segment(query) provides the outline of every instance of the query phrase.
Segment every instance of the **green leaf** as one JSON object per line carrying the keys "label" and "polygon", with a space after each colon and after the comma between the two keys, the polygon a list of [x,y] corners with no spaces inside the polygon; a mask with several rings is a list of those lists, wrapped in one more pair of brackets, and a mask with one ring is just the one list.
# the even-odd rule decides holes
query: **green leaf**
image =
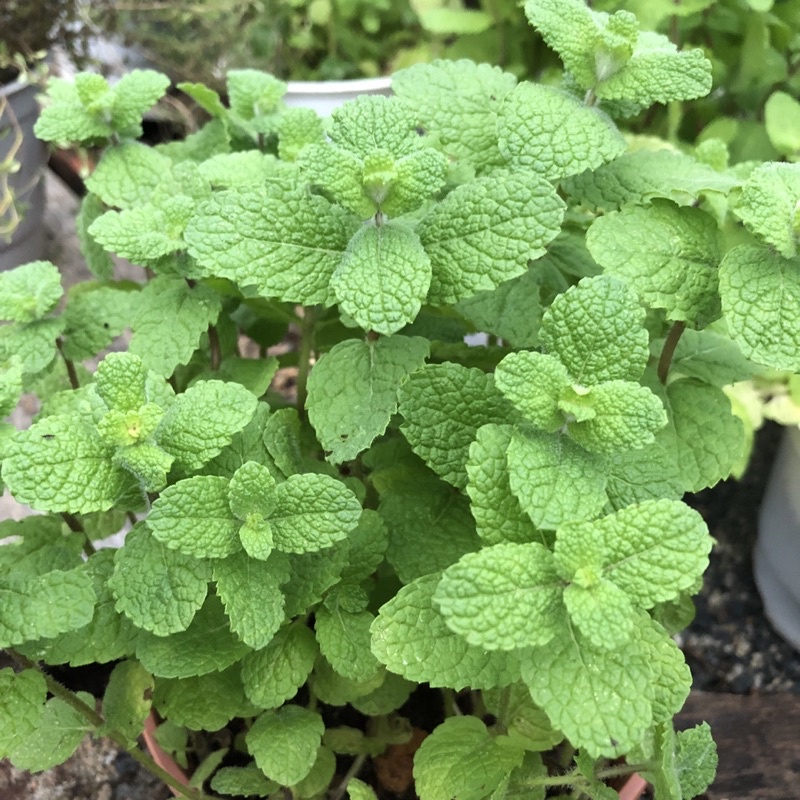
{"label": "green leaf", "polygon": [[275,480],[267,467],[255,461],[248,461],[238,468],[232,477],[228,489],[230,509],[234,515],[240,519],[246,520],[250,514],[266,518],[275,510]]}
{"label": "green leaf", "polygon": [[530,260],[544,255],[546,246],[559,233],[564,212],[564,204],[549,181],[534,172],[517,170],[513,173],[502,171],[485,178],[479,178],[456,188],[424,217],[417,230],[423,246],[431,261],[432,273],[428,302],[435,305],[451,304],[495,287],[526,272]]}
{"label": "green leaf", "polygon": [[678,460],[685,491],[694,492],[712,486],[729,475],[740,459],[744,442],[744,434],[741,420],[732,413],[729,399],[720,389],[691,379],[682,379],[670,383],[667,390],[672,427],[674,429]]}
{"label": "green leaf", "polygon": [[7,360],[15,356],[22,361],[24,375],[29,376],[41,372],[51,365],[56,354],[56,341],[64,329],[64,319],[47,317],[33,322],[4,325],[0,326],[0,359]]}
{"label": "green leaf", "polygon": [[216,455],[231,442],[232,437],[246,426],[255,412],[257,400],[249,391],[237,384],[213,380],[196,383],[179,396],[167,412],[156,432],[158,445],[175,457],[175,466],[186,471],[196,470]]}
{"label": "green leaf", "polygon": [[108,582],[116,598],[116,609],[127,616],[137,626],[160,636],[186,630],[207,595],[207,584],[211,577],[211,568],[209,564],[168,548],[156,540],[143,524],[139,524],[127,535],[124,546],[116,552],[114,574]]}
{"label": "green leaf", "polygon": [[237,553],[214,563],[213,572],[217,593],[223,602],[233,632],[246,644],[254,649],[264,648],[273,638],[284,619],[284,598],[279,587],[287,575],[270,561],[261,561],[251,558],[244,553]]}
{"label": "green leaf", "polygon": [[136,138],[141,135],[141,117],[165,94],[171,82],[167,76],[152,70],[134,69],[126,74],[112,87],[113,101],[111,109],[111,119],[114,130],[124,135]]}
{"label": "green leaf", "polygon": [[682,794],[684,798],[693,798],[703,793],[711,784],[716,774],[718,763],[717,747],[711,735],[710,726],[704,722],[688,730],[676,733],[677,743],[675,755],[675,765],[679,780]]}
{"label": "green leaf", "polygon": [[535,526],[545,530],[552,530],[569,521],[593,518],[599,514],[606,501],[607,466],[604,457],[590,453],[562,435],[540,433],[533,431],[517,431],[512,435],[507,454],[507,465],[510,489]]}
{"label": "green leaf", "polygon": [[47,695],[47,689],[43,675],[37,670],[29,669],[16,673],[10,668],[5,668],[0,671],[0,719],[3,723],[0,727],[0,754],[4,757],[8,756],[19,744],[23,742],[41,726]]}
{"label": "green leaf", "polygon": [[451,631],[434,606],[433,596],[440,579],[439,573],[422,577],[402,588],[389,602],[382,606],[372,628],[372,652],[388,669],[410,680],[429,683],[433,687],[446,687],[459,690],[467,686],[477,690],[508,685],[519,679],[519,664],[515,654],[498,651],[488,651],[484,648],[468,644],[466,640]]}
{"label": "green leaf", "polygon": [[231,632],[221,601],[214,595],[209,595],[202,607],[196,612],[187,629],[165,636],[145,631],[141,633],[137,643],[136,656],[145,668],[155,676],[167,678],[182,678],[222,671],[241,658],[250,649]]}
{"label": "green leaf", "polygon": [[476,553],[468,553],[445,571],[433,597],[434,602],[451,630],[464,637],[469,644],[492,650],[512,650],[529,646],[546,644],[558,631],[564,620],[562,600],[563,584],[550,551],[540,544],[516,544],[510,543],[486,547]]}
{"label": "green leaf", "polygon": [[720,267],[720,289],[723,310],[731,334],[746,357],[772,368],[800,372],[800,329],[797,324],[796,308],[800,308],[800,265],[797,259],[786,259],[766,248],[749,245],[740,245],[727,252]]}
{"label": "green leaf", "polygon": [[635,638],[621,647],[610,650],[593,646],[569,626],[565,626],[547,645],[532,649],[522,662],[523,677],[535,702],[545,710],[553,725],[561,730],[573,746],[583,748],[594,757],[604,756],[615,757],[637,745],[652,721],[652,707],[650,699],[650,667]]}
{"label": "green leaf", "polygon": [[214,476],[195,476],[165,488],[153,505],[148,518],[148,526],[154,538],[171,549],[196,558],[222,558],[241,549],[239,537],[240,520],[236,519],[229,508],[227,479]]}
{"label": "green leaf", "polygon": [[401,429],[412,448],[441,478],[462,489],[467,483],[466,464],[470,445],[474,439],[478,428],[485,424],[507,420],[511,415],[510,407],[494,386],[493,377],[475,368],[467,368],[455,363],[447,362],[442,364],[428,365],[412,374],[399,390],[399,409],[404,419]]}
{"label": "green leaf", "polygon": [[362,340],[347,340],[336,345],[315,364],[308,382],[308,400],[309,418],[324,449],[329,452],[328,459],[335,464],[351,460],[368,447],[376,437],[384,433],[392,416],[397,411],[399,386],[408,376],[422,365],[429,352],[429,342],[421,337],[392,336]]}
{"label": "green leaf", "polygon": [[565,423],[565,416],[559,407],[559,397],[563,389],[569,386],[571,382],[568,372],[561,362],[554,356],[531,351],[522,351],[509,354],[498,365],[495,372],[495,384],[502,394],[537,428],[550,432],[558,430]]}
{"label": "green leaf", "polygon": [[612,582],[603,578],[593,580],[589,585],[580,585],[577,581],[564,588],[564,602],[570,618],[581,633],[591,645],[602,648],[613,649],[623,646],[631,637],[635,622],[633,604],[625,591]]}
{"label": "green leaf", "polygon": [[230,69],[226,77],[230,108],[231,112],[245,120],[250,120],[275,109],[286,90],[286,84],[269,74],[255,69]]}
{"label": "green leaf", "polygon": [[512,439],[514,429],[510,426],[490,425],[478,429],[476,439],[470,447],[466,468],[469,478],[466,490],[470,498],[470,509],[476,523],[477,532],[485,546],[509,542],[514,543],[543,542],[543,537],[522,509],[519,500],[511,491],[506,463],[506,454]]}
{"label": "green leaf", "polygon": [[319,551],[288,555],[289,580],[281,587],[286,599],[285,614],[289,618],[303,614],[320,601],[327,590],[338,583],[342,572],[347,562],[349,548],[341,546],[346,542],[341,542],[336,545]]}
{"label": "green leaf", "polygon": [[138,142],[129,142],[105,151],[102,158],[86,181],[87,187],[92,194],[107,206],[123,209],[149,204],[154,191],[171,169],[173,164],[170,159],[152,148]]}
{"label": "green leaf", "polygon": [[549,750],[563,740],[563,734],[553,728],[547,716],[542,709],[534,704],[527,686],[523,684],[516,684],[500,689],[494,689],[482,692],[481,696],[488,712],[497,717],[498,722],[505,727],[507,734],[517,746],[537,752]]}
{"label": "green leaf", "polygon": [[289,553],[302,553],[323,549],[344,538],[357,525],[362,509],[357,499],[345,485],[330,476],[315,474],[303,474],[290,476],[285,482],[277,485],[275,493],[276,507],[269,519],[276,548]]}
{"label": "green leaf", "polygon": [[187,226],[184,236],[189,252],[209,275],[231,279],[241,286],[252,286],[259,295],[307,305],[335,303],[335,297],[329,285],[334,272],[339,265],[350,240],[360,225],[358,218],[303,190],[282,191],[242,188],[218,193],[202,206]]}
{"label": "green leaf", "polygon": [[394,673],[384,671],[384,680],[380,686],[365,694],[351,700],[351,705],[360,712],[369,716],[380,716],[389,714],[404,705],[414,688],[415,684]]}
{"label": "green leaf", "polygon": [[337,760],[333,752],[322,744],[318,749],[315,761],[307,776],[292,787],[293,795],[302,798],[312,798],[321,795],[330,785],[336,772]]}
{"label": "green leaf", "polygon": [[374,790],[370,786],[356,778],[351,778],[347,785],[347,792],[350,800],[378,800]]}
{"label": "green leaf", "polygon": [[612,380],[639,380],[649,359],[648,335],[644,325],[645,313],[636,296],[625,284],[610,276],[602,275],[591,278],[585,278],[556,298],[544,315],[540,334],[543,348],[558,357],[567,369],[573,380],[584,386]]}
{"label": "green leaf", "polygon": [[138,311],[130,322],[133,334],[129,347],[130,352],[140,356],[146,368],[166,377],[170,376],[178,365],[187,364],[198,346],[202,335],[216,321],[221,309],[221,300],[218,293],[201,284],[192,287],[183,279],[159,276],[147,283],[140,295]]}
{"label": "green leaf", "polygon": [[389,222],[381,225],[365,225],[354,235],[332,277],[331,287],[343,311],[349,315],[365,330],[390,335],[414,320],[428,292],[431,280],[431,262],[415,231],[402,225]]}
{"label": "green leaf", "polygon": [[[73,754],[86,734],[93,731],[93,727],[84,716],[61,698],[53,697],[46,703],[40,725],[29,735],[17,743],[10,754],[13,762],[18,768],[35,773],[41,772],[65,761]],[[93,703],[92,696],[82,692],[77,695],[85,703]]]}
{"label": "green leaf", "polygon": [[269,797],[280,788],[277,783],[268,779],[254,763],[245,767],[223,767],[214,774],[211,781],[211,788],[218,793],[237,796],[242,795],[248,796]]}
{"label": "green leaf", "polygon": [[302,622],[284,626],[264,648],[246,655],[242,663],[242,679],[247,698],[259,708],[278,708],[287,700],[293,697],[297,691],[305,682],[312,670],[318,653],[318,647],[313,632]]}
{"label": "green leaf", "polygon": [[[737,382],[750,379],[758,368],[743,355],[737,343],[728,336],[714,330],[693,331],[687,329],[683,333],[673,355],[670,368],[670,375],[679,375],[696,378],[706,383],[721,387]],[[664,342],[661,340],[651,343],[651,349],[657,355],[662,351]]]}
{"label": "green leaf", "polygon": [[800,104],[795,98],[783,91],[774,91],[764,104],[764,120],[766,131],[771,143],[780,154],[786,156],[795,156],[800,150],[800,138],[797,132],[800,128]]}
{"label": "green leaf", "polygon": [[437,727],[423,742],[414,758],[414,775],[416,790],[421,800],[480,800],[500,784],[504,777],[522,762],[523,750],[512,747],[504,747],[497,738],[492,736],[482,721],[472,716],[450,717]]}
{"label": "green leaf", "polygon": [[[0,417],[5,417],[11,414],[16,407],[23,392],[23,363],[17,356],[13,356],[0,362]],[[12,435],[15,429],[11,429]]]}
{"label": "green leaf", "polygon": [[467,60],[449,61],[437,60],[430,64],[416,64],[392,75],[392,88],[395,94],[413,110],[420,125],[428,132],[437,136],[446,154],[480,168],[503,164],[504,160],[498,149],[496,128],[497,112],[506,96],[518,82],[514,76],[488,64],[476,64]]}
{"label": "green leaf", "polygon": [[152,676],[137,661],[123,661],[115,666],[110,676],[103,698],[103,714],[106,724],[106,730],[120,733],[133,744],[143,731],[145,718],[150,713],[152,692],[154,685]]}
{"label": "green leaf", "polygon": [[314,764],[324,729],[322,718],[316,713],[296,705],[287,705],[275,711],[269,711],[259,716],[246,736],[247,746],[262,771],[281,785],[290,786],[298,783],[307,776]]}
{"label": "green leaf", "polygon": [[88,283],[70,292],[67,307],[64,313],[65,326],[63,350],[65,357],[75,361],[81,361],[94,356],[109,346],[115,337],[120,335],[129,324],[138,297],[136,293],[123,290],[112,285],[106,286]]}
{"label": "green leaf", "polygon": [[18,322],[30,322],[42,318],[55,308],[63,293],[60,273],[57,267],[48,261],[36,261],[0,273],[0,319]]}
{"label": "green leaf", "polygon": [[771,161],[756,168],[745,183],[734,209],[735,213],[752,233],[766,243],[775,247],[780,255],[788,259],[797,255],[798,205],[800,194],[800,164],[775,163]]}
{"label": "green leaf", "polygon": [[368,611],[349,613],[340,608],[333,609],[323,605],[317,611],[315,617],[315,630],[321,653],[338,673],[357,682],[363,682],[371,679],[380,667],[370,649],[370,626],[375,617]]}
{"label": "green leaf", "polygon": [[667,309],[667,319],[683,321],[698,327],[703,327],[720,316],[717,269],[721,260],[720,236],[715,220],[701,209],[679,207],[667,201],[656,200],[648,207],[627,207],[618,213],[607,214],[595,220],[587,236],[587,244],[595,260],[604,267],[606,273],[628,283],[650,307]]}
{"label": "green leaf", "polygon": [[585,104],[573,96],[551,86],[529,83],[520,83],[508,95],[499,110],[497,123],[500,149],[504,156],[513,167],[534,172],[553,182],[597,167],[612,160],[626,150],[625,141],[613,122],[603,111]]}
{"label": "green leaf", "polygon": [[114,265],[111,258],[93,238],[88,231],[93,222],[106,211],[106,207],[97,195],[89,192],[82,199],[76,221],[76,231],[80,245],[80,249],[86,261],[87,266],[92,273],[101,280],[110,280],[113,275]]}

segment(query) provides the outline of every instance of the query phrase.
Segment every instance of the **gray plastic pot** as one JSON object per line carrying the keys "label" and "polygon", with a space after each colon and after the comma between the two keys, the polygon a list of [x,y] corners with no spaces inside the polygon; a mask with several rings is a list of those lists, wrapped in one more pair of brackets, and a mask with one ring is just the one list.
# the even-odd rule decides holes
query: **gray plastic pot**
{"label": "gray plastic pot", "polygon": [[[33,128],[39,113],[37,94],[40,90],[37,85],[17,82],[0,87],[0,163],[10,159],[18,163],[17,171],[0,175],[0,227],[5,228],[16,211],[21,219],[8,238],[0,234],[0,270],[6,270],[43,257],[45,242],[43,224],[45,201],[44,171],[47,164],[48,153],[46,145],[34,137]],[[13,208],[4,206],[8,199],[3,191],[6,187],[13,198]]]}
{"label": "gray plastic pot", "polygon": [[796,648],[800,651],[800,428],[793,427],[786,430],[768,482],[759,517],[758,536],[754,553],[754,570],[756,582],[763,600],[766,615],[777,631]]}

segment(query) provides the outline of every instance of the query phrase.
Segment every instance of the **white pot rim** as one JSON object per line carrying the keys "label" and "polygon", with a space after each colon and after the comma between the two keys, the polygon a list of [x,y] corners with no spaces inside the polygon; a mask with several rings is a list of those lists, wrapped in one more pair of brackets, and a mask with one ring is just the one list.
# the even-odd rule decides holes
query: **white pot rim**
{"label": "white pot rim", "polygon": [[387,76],[382,77],[331,81],[287,81],[287,93],[295,95],[334,95],[344,93],[370,93],[388,90],[391,86],[391,77]]}

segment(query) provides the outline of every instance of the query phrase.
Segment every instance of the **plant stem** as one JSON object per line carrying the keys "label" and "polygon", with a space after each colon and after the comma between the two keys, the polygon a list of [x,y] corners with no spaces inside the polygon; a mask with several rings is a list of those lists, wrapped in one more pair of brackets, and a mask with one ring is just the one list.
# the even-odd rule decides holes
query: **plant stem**
{"label": "plant stem", "polygon": [[117,731],[104,729],[105,721],[103,717],[71,691],[65,687],[47,673],[36,663],[9,647],[6,651],[22,668],[35,670],[43,676],[49,693],[65,702],[80,714],[96,729],[125,751],[146,770],[165,783],[178,791],[189,800],[211,800],[212,796],[206,794],[200,790],[193,789],[182,784],[165,770],[156,764],[150,756],[137,747],[131,747],[126,737]]}
{"label": "plant stem", "polygon": [[208,334],[210,350],[210,369],[215,372],[219,370],[221,362],[221,353],[219,336],[216,326],[212,324],[208,329]]}
{"label": "plant stem", "polygon": [[686,327],[686,323],[682,321],[678,321],[673,324],[664,343],[658,365],[658,378],[662,385],[666,384],[673,356],[679,341]]}
{"label": "plant stem", "polygon": [[347,789],[349,782],[358,775],[368,757],[367,754],[361,754],[356,757],[340,783],[330,796],[330,800],[342,800]]}
{"label": "plant stem", "polygon": [[61,512],[60,515],[72,532],[82,534],[84,538],[83,549],[87,556],[90,556],[97,552],[88,536],[83,525],[79,519],[72,514],[67,512]]}
{"label": "plant stem", "polygon": [[307,384],[310,371],[314,348],[315,328],[318,311],[316,307],[305,307],[301,327],[301,338],[298,362],[297,389],[297,411],[301,419],[305,419],[305,406],[307,398]]}
{"label": "plant stem", "polygon": [[56,340],[56,346],[65,364],[68,376],[72,389],[76,390],[80,388],[80,384],[78,378],[75,367],[74,362],[65,356],[63,348],[63,339],[59,336]]}

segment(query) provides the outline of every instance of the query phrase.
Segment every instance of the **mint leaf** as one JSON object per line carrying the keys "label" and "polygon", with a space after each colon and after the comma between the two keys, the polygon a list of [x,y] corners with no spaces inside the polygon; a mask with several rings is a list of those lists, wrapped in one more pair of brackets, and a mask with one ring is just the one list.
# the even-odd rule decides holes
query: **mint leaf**
{"label": "mint leaf", "polygon": [[40,372],[51,365],[56,354],[56,341],[65,326],[63,318],[45,318],[26,323],[20,323],[0,326],[0,358],[6,360],[15,356],[22,361],[24,375],[29,376]]}
{"label": "mint leaf", "polygon": [[404,418],[401,429],[412,448],[441,478],[462,489],[467,483],[466,464],[469,448],[479,426],[510,417],[510,408],[495,387],[493,377],[475,368],[467,368],[455,363],[447,362],[443,364],[428,365],[416,371],[400,388],[400,412]]}
{"label": "mint leaf", "polygon": [[139,627],[161,636],[185,630],[202,604],[207,594],[207,584],[211,577],[210,565],[168,548],[156,540],[141,522],[127,535],[124,546],[116,552],[114,573],[108,582],[116,598],[116,608],[128,617]]}
{"label": "mint leaf", "polygon": [[115,337],[120,335],[128,325],[138,297],[135,293],[126,291],[113,285],[105,286],[88,283],[70,292],[67,307],[64,313],[65,325],[63,350],[65,357],[76,361],[80,361],[94,356],[109,346]]}
{"label": "mint leaf", "polygon": [[551,530],[568,521],[591,518],[599,515],[606,501],[607,468],[605,458],[587,451],[562,435],[519,430],[513,434],[507,452],[507,465],[510,489],[537,528]]}
{"label": "mint leaf", "polygon": [[279,588],[286,576],[279,568],[270,561],[254,560],[242,552],[214,562],[213,572],[217,593],[223,602],[232,630],[243,642],[254,649],[265,647],[273,638],[284,619],[284,597]]}
{"label": "mint leaf", "polygon": [[0,319],[18,322],[29,322],[40,319],[53,310],[61,298],[63,292],[60,273],[57,267],[48,261],[36,261],[0,273]]}
{"label": "mint leaf", "polygon": [[175,457],[175,466],[186,471],[196,470],[216,455],[231,441],[232,437],[246,426],[255,411],[257,400],[249,391],[237,384],[214,380],[197,382],[177,398],[164,417],[156,432],[156,439],[160,447]]}
{"label": "mint leaf", "polygon": [[466,490],[470,498],[470,509],[476,523],[477,532],[484,544],[543,542],[543,537],[523,511],[517,498],[511,491],[506,463],[506,454],[512,438],[514,429],[510,426],[490,425],[478,428],[476,440],[470,445],[469,456],[466,466],[469,479]]}
{"label": "mint leaf", "polygon": [[389,222],[381,225],[365,225],[354,235],[332,277],[331,287],[343,311],[349,315],[364,329],[390,335],[414,320],[428,292],[431,280],[431,262],[415,231],[398,223]]}
{"label": "mint leaf", "polygon": [[491,650],[509,650],[547,643],[564,623],[562,599],[563,584],[550,551],[540,544],[508,544],[486,547],[476,553],[468,553],[444,572],[433,597],[435,603],[450,629],[462,636],[471,644]]}
{"label": "mint leaf", "polygon": [[344,542],[319,551],[288,555],[287,559],[290,578],[282,587],[286,603],[285,610],[286,616],[290,618],[307,613],[308,609],[319,602],[327,590],[339,582],[343,570],[347,562],[348,550]]}
{"label": "mint leaf", "polygon": [[112,463],[113,449],[103,441],[94,427],[81,420],[66,416],[52,416],[34,424],[28,429],[17,434],[8,445],[3,462],[3,479],[16,499],[39,510],[79,513],[107,510],[131,494],[132,484],[130,473]]}
{"label": "mint leaf", "polygon": [[567,369],[573,380],[584,386],[612,380],[637,380],[643,372],[649,358],[648,335],[644,325],[644,311],[635,295],[625,284],[610,276],[603,275],[592,278],[585,278],[556,298],[544,315],[540,335],[544,349],[556,355]]}
{"label": "mint leaf", "polygon": [[0,669],[0,717],[3,721],[0,731],[0,754],[6,758],[19,743],[24,741],[41,726],[47,695],[47,689],[43,675],[35,669],[29,669],[16,673],[10,668]]}
{"label": "mint leaf", "polygon": [[241,465],[232,476],[228,489],[228,497],[231,512],[240,519],[247,521],[253,517],[260,518],[267,518],[275,510],[275,489],[276,483],[269,469],[264,465],[254,461],[248,461]]}
{"label": "mint leaf", "polygon": [[618,213],[607,214],[595,220],[587,236],[587,245],[595,260],[605,268],[605,273],[617,277],[634,289],[650,307],[667,309],[667,319],[683,321],[698,327],[703,327],[720,316],[718,270],[721,257],[721,239],[715,220],[701,209],[679,207],[667,201],[656,200],[645,208],[627,207]]}
{"label": "mint leaf", "polygon": [[634,609],[630,599],[625,591],[609,580],[593,577],[582,586],[577,580],[564,589],[564,604],[573,623],[591,645],[602,648],[613,649],[623,646],[630,638],[635,624]]}
{"label": "mint leaf", "polygon": [[460,636],[452,632],[434,606],[433,596],[440,579],[439,573],[422,577],[404,587],[388,602],[382,606],[371,628],[373,654],[390,670],[410,680],[429,683],[434,687],[447,687],[459,690],[467,686],[478,689],[509,685],[518,679],[518,661],[513,653],[491,651],[469,644]]}
{"label": "mint leaf", "polygon": [[296,705],[286,705],[277,710],[265,712],[258,717],[246,737],[246,742],[259,767],[268,776],[285,787],[297,784],[307,776],[314,764],[324,729],[322,718],[316,713]]}
{"label": "mint leaf", "polygon": [[530,751],[547,751],[563,740],[563,734],[553,728],[547,716],[542,709],[535,705],[525,684],[515,684],[504,688],[484,691],[481,696],[488,711],[496,717],[499,723],[505,727],[508,736],[518,746]]}
{"label": "mint leaf", "polygon": [[110,256],[93,238],[88,231],[93,222],[108,210],[98,196],[89,191],[82,199],[78,215],[76,219],[76,231],[81,251],[91,272],[101,280],[110,280],[113,275],[114,265]]}
{"label": "mint leaf", "polygon": [[201,206],[185,230],[184,236],[190,254],[210,276],[229,278],[241,286],[251,286],[262,296],[309,305],[320,303],[329,305],[336,301],[329,284],[353,235],[359,228],[359,219],[302,189],[280,191],[243,188],[218,193]]}
{"label": "mint leaf", "polygon": [[216,792],[235,796],[240,795],[262,797],[269,797],[279,788],[277,783],[268,779],[254,763],[246,767],[223,767],[214,774],[211,781],[211,788]]}
{"label": "mint leaf", "polygon": [[[23,392],[23,363],[16,355],[0,362],[0,416],[5,417],[11,414],[16,407]],[[10,432],[13,434],[13,428]]]}
{"label": "mint leaf", "polygon": [[107,206],[123,209],[149,204],[155,190],[172,168],[172,163],[170,159],[156,150],[138,142],[129,142],[107,150],[86,182],[88,190]]}
{"label": "mint leaf", "polygon": [[347,792],[350,800],[377,800],[377,796],[373,788],[356,778],[352,778],[347,785]]}
{"label": "mint leaf", "polygon": [[368,611],[349,613],[341,608],[331,608],[323,605],[317,611],[315,617],[315,630],[321,653],[338,673],[357,682],[363,682],[372,678],[380,667],[370,649],[370,626],[375,617]]}
{"label": "mint leaf", "polygon": [[130,742],[134,742],[142,733],[145,719],[150,712],[152,692],[154,685],[152,676],[137,661],[123,661],[115,666],[110,676],[103,698],[103,713],[107,730],[120,732]]}
{"label": "mint leaf", "polygon": [[165,636],[146,631],[141,633],[137,643],[136,656],[143,666],[155,676],[169,678],[182,678],[222,671],[237,661],[249,650],[231,631],[221,601],[211,593],[194,616],[186,629]]}
{"label": "mint leaf", "polygon": [[479,169],[503,164],[504,160],[498,149],[496,128],[497,112],[507,94],[516,84],[516,77],[498,68],[465,60],[451,61],[437,60],[430,64],[417,64],[395,73],[392,78],[392,88],[395,94],[412,109],[422,127],[438,137],[446,154],[452,158],[465,161]]}
{"label": "mint leaf", "polygon": [[336,464],[351,460],[368,447],[377,436],[383,434],[398,406],[398,389],[402,382],[423,363],[429,352],[429,343],[421,337],[390,336],[377,339],[349,340],[338,343],[315,364],[308,382],[308,407],[310,420],[324,449],[330,452],[327,459]]}
{"label": "mint leaf", "polygon": [[451,797],[460,800],[481,800],[486,797],[487,789],[497,786],[507,774],[522,762],[523,750],[512,747],[505,747],[498,738],[491,735],[482,721],[474,717],[463,716],[449,718],[435,729],[423,742],[414,758],[414,775],[416,790],[421,800],[444,800]]}
{"label": "mint leaf", "polygon": [[612,160],[626,149],[626,142],[611,119],[601,110],[584,104],[573,96],[550,86],[522,82],[510,92],[499,109],[497,126],[500,150],[513,167],[534,172],[555,183],[564,178],[590,170]]}
{"label": "mint leaf", "polygon": [[772,368],[793,371],[800,371],[800,341],[795,311],[800,301],[800,270],[797,259],[786,259],[768,249],[745,244],[732,248],[726,255],[720,267],[720,290],[723,310],[731,334],[747,357]]}
{"label": "mint leaf", "polygon": [[519,171],[513,173],[502,171],[457,187],[424,218],[417,229],[423,246],[431,261],[432,277],[428,301],[435,305],[451,304],[497,286],[525,272],[529,261],[543,255],[547,244],[559,233],[565,207],[551,183],[535,172]]}
{"label": "mint leaf", "polygon": [[400,676],[393,673],[384,671],[384,679],[380,686],[368,693],[351,700],[351,704],[360,712],[369,716],[379,716],[389,714],[404,705],[416,685]]}
{"label": "mint leaf", "polygon": [[678,732],[676,736],[675,765],[683,798],[693,798],[705,792],[715,778],[718,762],[717,747],[711,735],[711,730],[708,724],[704,722],[689,730]]}

